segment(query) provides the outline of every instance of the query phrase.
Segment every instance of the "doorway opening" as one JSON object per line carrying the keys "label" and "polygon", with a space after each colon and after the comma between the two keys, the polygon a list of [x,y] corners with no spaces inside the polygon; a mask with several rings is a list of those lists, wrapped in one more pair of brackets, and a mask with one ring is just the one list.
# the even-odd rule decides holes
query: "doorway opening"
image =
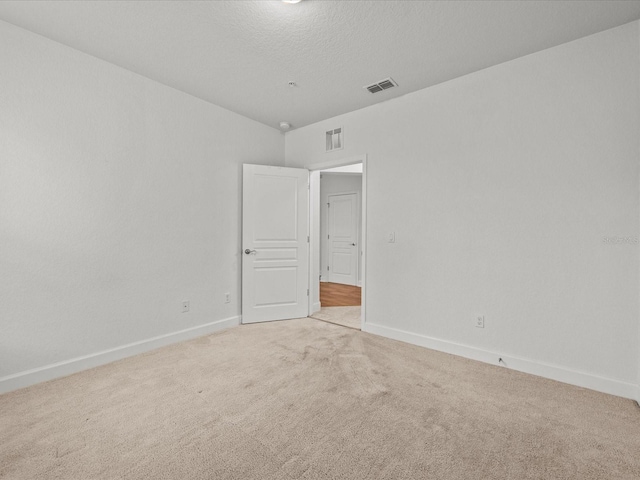
{"label": "doorway opening", "polygon": [[365,320],[364,312],[365,298],[364,292],[365,250],[366,160],[366,155],[309,166],[310,174],[311,235],[312,239],[310,261],[310,287],[312,291],[309,316],[321,320],[360,330]]}

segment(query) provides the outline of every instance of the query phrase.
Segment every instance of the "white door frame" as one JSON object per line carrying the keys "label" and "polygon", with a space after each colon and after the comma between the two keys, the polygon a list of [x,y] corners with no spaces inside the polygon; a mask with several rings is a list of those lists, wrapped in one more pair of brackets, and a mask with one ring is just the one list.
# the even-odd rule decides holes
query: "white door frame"
{"label": "white door frame", "polygon": [[366,260],[367,244],[366,240],[367,202],[367,154],[356,155],[356,156],[341,158],[305,165],[310,172],[310,225],[309,286],[311,294],[309,300],[309,316],[319,310],[320,266],[319,249],[320,245],[319,230],[320,206],[320,170],[362,163],[363,167],[362,178],[362,194],[361,198],[362,218],[362,234],[361,247],[362,255],[361,259],[362,269],[361,327],[364,331],[364,325],[366,321]]}

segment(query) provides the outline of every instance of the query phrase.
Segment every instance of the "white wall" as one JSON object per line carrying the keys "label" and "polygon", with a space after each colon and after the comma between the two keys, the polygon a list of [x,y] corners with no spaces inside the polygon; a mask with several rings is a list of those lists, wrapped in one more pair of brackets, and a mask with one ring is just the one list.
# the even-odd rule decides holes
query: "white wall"
{"label": "white wall", "polygon": [[[240,282],[240,204],[242,163],[283,164],[284,138],[278,131],[6,23],[0,22],[0,277],[0,391],[32,382],[27,378],[21,383],[21,373],[164,335],[175,340],[174,332],[190,329],[185,335],[206,333],[207,328],[238,323]],[[191,312],[181,313],[181,301],[191,301]],[[231,304],[223,303],[226,292],[231,293]],[[51,376],[73,370],[53,369]]]}
{"label": "white wall", "polygon": [[[367,153],[367,329],[372,332],[495,363],[501,355],[509,367],[625,396],[635,396],[638,379],[639,316],[638,244],[604,244],[603,237],[637,237],[640,233],[639,189],[640,71],[638,22],[633,23],[500,65],[402,97],[289,132],[286,136],[286,164],[294,167]],[[346,139],[343,151],[324,153],[324,131],[343,125]],[[475,315],[486,316],[486,329],[474,328]],[[387,243],[388,232],[396,231],[396,244]]]}
{"label": "white wall", "polygon": [[[362,174],[355,174],[325,173],[321,173],[320,192],[321,201],[320,206],[320,271],[324,281],[328,281],[328,273],[327,269],[328,263],[328,243],[327,239],[328,229],[328,196],[334,194],[357,192],[359,205],[361,205],[362,199]],[[358,225],[358,251],[361,251],[362,240],[361,236],[362,214],[362,208],[358,209],[359,214],[357,219]],[[361,282],[361,263],[359,254],[357,282]]]}

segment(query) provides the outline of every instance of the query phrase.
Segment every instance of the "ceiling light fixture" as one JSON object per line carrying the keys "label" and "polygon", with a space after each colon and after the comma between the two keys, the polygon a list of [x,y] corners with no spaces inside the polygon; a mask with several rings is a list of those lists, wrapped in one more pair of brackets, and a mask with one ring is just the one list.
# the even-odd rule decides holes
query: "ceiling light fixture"
{"label": "ceiling light fixture", "polygon": [[280,122],[279,126],[282,131],[286,131],[290,129],[291,127],[290,123],[286,122],[282,121],[284,122]]}
{"label": "ceiling light fixture", "polygon": [[283,3],[294,4],[298,3],[302,0],[282,0]]}

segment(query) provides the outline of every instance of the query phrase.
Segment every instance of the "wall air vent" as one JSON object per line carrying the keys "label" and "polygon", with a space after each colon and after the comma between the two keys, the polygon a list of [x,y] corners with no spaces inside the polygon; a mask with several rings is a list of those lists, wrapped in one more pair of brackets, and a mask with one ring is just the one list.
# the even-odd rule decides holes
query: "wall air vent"
{"label": "wall air vent", "polygon": [[375,93],[391,88],[399,86],[391,77],[380,81],[364,87],[371,93]]}
{"label": "wall air vent", "polygon": [[326,152],[342,149],[343,147],[343,130],[341,126],[340,128],[336,128],[332,130],[326,131]]}

